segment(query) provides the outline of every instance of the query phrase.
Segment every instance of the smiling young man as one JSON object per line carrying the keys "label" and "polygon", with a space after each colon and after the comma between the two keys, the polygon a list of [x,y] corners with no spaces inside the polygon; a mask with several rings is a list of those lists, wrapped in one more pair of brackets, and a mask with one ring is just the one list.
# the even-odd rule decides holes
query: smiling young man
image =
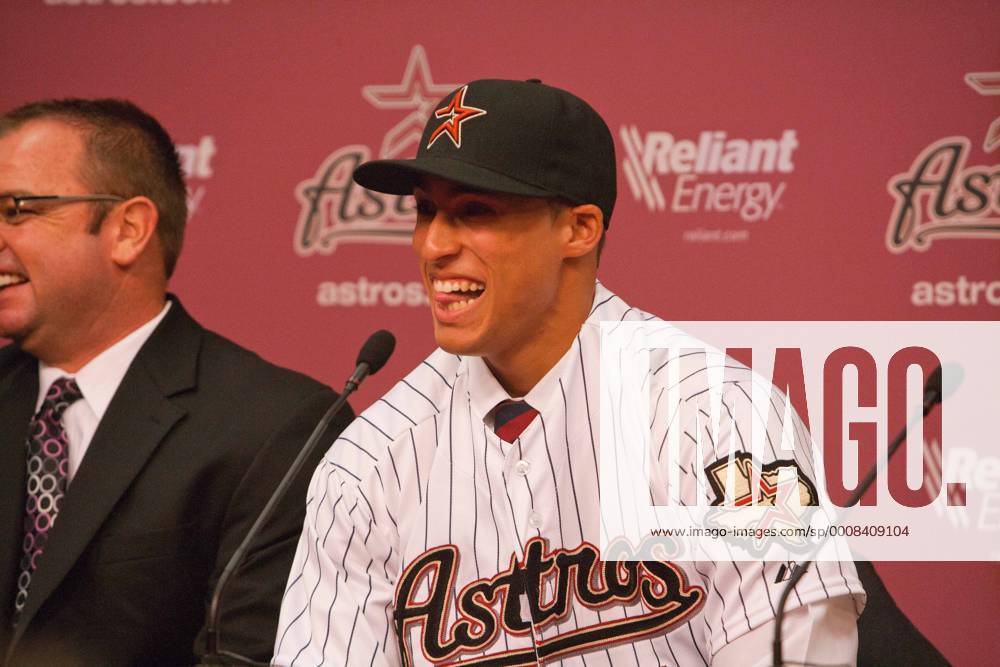
{"label": "smiling young man", "polygon": [[[612,136],[603,120],[588,104],[568,92],[533,81],[480,80],[463,86],[443,99],[427,123],[415,160],[372,161],[356,168],[354,180],[372,190],[415,196],[418,213],[412,242],[429,296],[437,349],[343,433],[314,474],[307,502],[307,517],[282,606],[274,658],[276,664],[649,665],[753,665],[769,660],[775,605],[782,589],[783,564],[714,561],[619,563],[601,561],[598,505],[600,321],[647,321],[654,317],[627,305],[596,280],[598,261],[616,197],[616,166]],[[855,621],[864,596],[850,563],[825,563],[810,571],[798,586],[785,622],[786,657],[817,663],[852,663],[857,643]],[[682,415],[654,409],[653,437],[664,437],[670,424],[697,434],[697,413],[704,408],[706,379],[697,359],[683,362],[696,372],[681,371]],[[749,375],[736,370],[725,400],[738,409],[728,429],[750,433]],[[684,475],[718,463],[726,454],[709,448],[703,460],[655,461],[662,468],[679,464]],[[803,489],[812,489],[812,462],[802,456],[781,462],[797,471]],[[668,372],[651,376],[651,397],[666,385]],[[662,485],[649,491],[658,502],[668,491]],[[808,438],[796,419],[797,439]]]}
{"label": "smiling young man", "polygon": [[[68,100],[31,103],[0,116],[0,337],[15,342],[0,349],[0,665],[192,664],[201,652],[205,610],[214,583],[314,424],[336,396],[327,387],[298,373],[279,368],[199,326],[166,290],[180,251],[186,217],[185,187],[174,145],[158,121],[124,100]],[[233,582],[222,616],[222,648],[266,659],[282,588],[301,522],[304,476],[293,499],[277,515]]]}
{"label": "smiling young man", "polygon": [[426,174],[413,189],[418,213],[412,241],[431,302],[435,338],[439,345],[453,354],[481,356],[507,391],[516,396],[524,395],[567,350],[592,305],[596,264],[595,247],[601,236],[602,212],[594,205],[569,206],[538,198],[473,189]]}

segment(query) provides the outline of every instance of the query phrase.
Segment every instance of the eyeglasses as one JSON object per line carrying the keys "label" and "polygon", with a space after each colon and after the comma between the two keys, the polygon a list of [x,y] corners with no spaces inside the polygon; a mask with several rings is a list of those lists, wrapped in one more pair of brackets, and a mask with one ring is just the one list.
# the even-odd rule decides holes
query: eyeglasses
{"label": "eyeglasses", "polygon": [[23,223],[29,215],[39,212],[29,207],[32,203],[40,202],[47,206],[84,202],[119,201],[124,201],[123,197],[107,194],[94,194],[92,195],[72,195],[68,196],[50,195],[42,195],[22,196],[6,195],[0,196],[0,221],[9,225],[18,225]]}

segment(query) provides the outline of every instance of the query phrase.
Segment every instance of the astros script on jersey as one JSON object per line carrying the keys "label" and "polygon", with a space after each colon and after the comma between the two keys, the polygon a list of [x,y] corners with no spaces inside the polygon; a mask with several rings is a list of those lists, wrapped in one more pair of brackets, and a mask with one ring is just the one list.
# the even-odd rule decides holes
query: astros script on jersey
{"label": "astros script on jersey", "polygon": [[[315,473],[307,500],[307,516],[282,606],[273,662],[282,665],[346,664],[351,665],[708,665],[718,650],[771,619],[783,585],[780,563],[719,561],[602,562],[598,549],[600,513],[598,498],[600,321],[648,321],[654,317],[631,307],[598,283],[592,312],[568,352],[523,399],[540,413],[513,442],[505,442],[492,432],[492,410],[509,398],[480,357],[461,357],[437,350],[364,413],[339,437]],[[843,595],[864,595],[851,563],[826,562],[810,570],[790,599],[790,608]],[[705,374],[693,373],[682,379],[681,394],[696,412],[706,385]],[[713,467],[728,453],[709,451],[701,459],[674,461],[685,477]],[[807,487],[814,474],[807,447],[798,447],[793,462]],[[663,385],[667,373],[652,365],[651,402]],[[653,434],[672,428],[669,416],[653,411]],[[742,419],[767,419],[741,408]],[[694,423],[674,423],[689,435]],[[736,380],[731,394],[746,394]],[[809,438],[798,423],[798,437]]]}

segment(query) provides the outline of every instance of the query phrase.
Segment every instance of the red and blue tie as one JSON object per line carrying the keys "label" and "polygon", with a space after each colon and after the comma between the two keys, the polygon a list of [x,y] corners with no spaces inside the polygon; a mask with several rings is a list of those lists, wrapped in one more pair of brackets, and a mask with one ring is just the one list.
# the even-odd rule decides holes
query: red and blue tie
{"label": "red and blue tie", "polygon": [[523,401],[508,400],[501,402],[494,410],[494,431],[504,441],[513,443],[534,419],[539,412]]}

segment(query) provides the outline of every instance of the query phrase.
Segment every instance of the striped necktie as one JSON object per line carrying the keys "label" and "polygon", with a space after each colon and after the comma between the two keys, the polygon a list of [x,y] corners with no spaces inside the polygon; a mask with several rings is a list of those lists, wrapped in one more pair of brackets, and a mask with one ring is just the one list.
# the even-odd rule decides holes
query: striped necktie
{"label": "striped necktie", "polygon": [[494,410],[494,431],[504,441],[513,443],[537,415],[538,411],[523,401],[508,400],[501,402]]}

